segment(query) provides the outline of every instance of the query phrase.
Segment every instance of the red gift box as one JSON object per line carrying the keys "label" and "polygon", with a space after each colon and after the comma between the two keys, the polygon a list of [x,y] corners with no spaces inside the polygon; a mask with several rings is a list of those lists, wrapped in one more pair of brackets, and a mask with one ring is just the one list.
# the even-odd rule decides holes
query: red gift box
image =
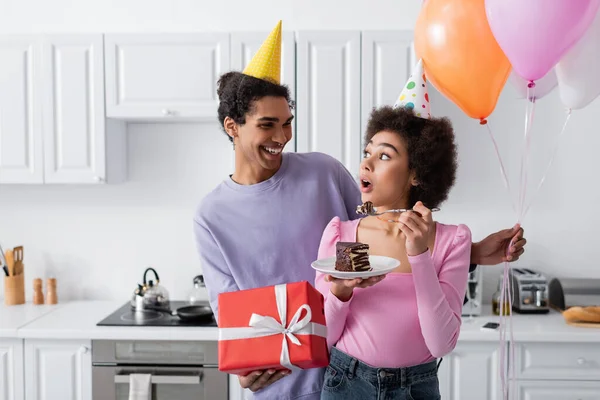
{"label": "red gift box", "polygon": [[300,282],[220,294],[218,298],[219,354],[219,371],[243,375],[254,370],[275,369],[302,369],[326,367],[329,363],[329,354],[327,346],[323,296],[307,282]]}

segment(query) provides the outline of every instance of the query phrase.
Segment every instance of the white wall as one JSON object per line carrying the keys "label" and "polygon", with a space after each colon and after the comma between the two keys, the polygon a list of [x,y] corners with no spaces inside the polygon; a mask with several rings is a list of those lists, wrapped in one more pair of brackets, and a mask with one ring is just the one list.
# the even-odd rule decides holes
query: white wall
{"label": "white wall", "polygon": [[[25,245],[27,294],[30,299],[31,278],[57,276],[60,298],[104,298],[128,300],[145,267],[155,266],[173,298],[184,298],[194,275],[201,271],[191,232],[191,219],[197,202],[230,171],[232,153],[229,144],[216,125],[181,124],[167,125],[138,124],[129,126],[128,140],[129,182],[116,186],[0,186],[0,238],[4,246]],[[4,0],[0,17],[0,33],[63,32],[119,32],[237,30],[269,30],[280,17],[288,29],[412,29],[421,3],[415,0],[338,1],[330,0],[215,1],[179,0],[168,2],[153,0],[59,0],[51,2],[38,0]],[[595,117],[600,111],[599,101],[585,110],[575,113],[546,184],[524,223],[529,243],[521,264],[555,274],[600,277],[594,249],[596,245],[595,225],[600,221],[600,214],[596,209],[600,196],[596,174],[600,141]],[[439,216],[442,221],[468,223],[476,240],[495,230],[510,226],[516,221],[498,171],[498,165],[486,131],[439,95],[432,94],[433,114],[451,116],[459,139],[461,163],[457,185]],[[514,92],[508,88],[490,121],[514,180],[518,172],[525,102],[514,98]],[[549,154],[549,142],[559,131],[565,114],[555,93],[539,102],[534,128],[531,191]],[[487,298],[493,290],[500,267],[488,267],[486,277]]]}
{"label": "white wall", "polygon": [[267,30],[274,26],[277,20],[282,19],[286,30],[313,29],[412,29],[421,4],[419,0],[343,0],[220,0],[216,1],[200,0],[56,0],[51,1],[37,0],[3,0],[0,15],[0,33],[61,32],[151,32],[263,30]]}
{"label": "white wall", "polygon": [[232,172],[233,152],[230,143],[216,124],[131,124],[128,130],[128,181],[120,185],[93,186],[79,185],[0,185],[0,237],[4,247],[24,244],[27,297],[31,296],[32,278],[56,276],[60,299],[90,298],[127,300],[141,280],[144,269],[149,266],[154,267],[173,298],[183,299],[192,285],[192,278],[201,272],[192,234],[192,219],[198,202],[228,174]]}

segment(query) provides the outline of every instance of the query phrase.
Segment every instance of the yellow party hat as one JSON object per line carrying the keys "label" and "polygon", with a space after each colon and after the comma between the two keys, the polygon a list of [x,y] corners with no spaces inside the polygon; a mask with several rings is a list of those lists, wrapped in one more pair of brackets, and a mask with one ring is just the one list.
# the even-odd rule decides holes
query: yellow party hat
{"label": "yellow party hat", "polygon": [[279,84],[280,82],[281,56],[282,22],[280,20],[277,25],[263,43],[243,72],[245,74],[256,78],[263,79]]}

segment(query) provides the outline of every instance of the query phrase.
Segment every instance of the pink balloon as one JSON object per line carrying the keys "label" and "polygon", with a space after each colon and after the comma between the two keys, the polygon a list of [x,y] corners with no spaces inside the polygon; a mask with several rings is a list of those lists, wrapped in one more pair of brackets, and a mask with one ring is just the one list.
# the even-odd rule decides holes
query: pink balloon
{"label": "pink balloon", "polygon": [[511,63],[513,68],[518,75],[528,80],[534,81],[540,79],[550,71],[567,51],[581,38],[592,22],[600,5],[600,0],[485,0],[486,12],[490,27],[495,38]]}

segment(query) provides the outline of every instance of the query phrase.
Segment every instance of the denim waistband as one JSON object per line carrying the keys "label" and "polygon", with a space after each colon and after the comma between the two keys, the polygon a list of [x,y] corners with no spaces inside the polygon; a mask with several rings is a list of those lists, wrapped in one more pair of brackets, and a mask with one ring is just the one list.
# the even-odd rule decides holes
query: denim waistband
{"label": "denim waistband", "polygon": [[356,376],[371,382],[392,385],[402,387],[408,387],[437,375],[438,364],[436,360],[422,364],[408,367],[398,368],[379,368],[371,366],[333,347],[331,351],[330,360],[330,365],[344,370],[350,379]]}

